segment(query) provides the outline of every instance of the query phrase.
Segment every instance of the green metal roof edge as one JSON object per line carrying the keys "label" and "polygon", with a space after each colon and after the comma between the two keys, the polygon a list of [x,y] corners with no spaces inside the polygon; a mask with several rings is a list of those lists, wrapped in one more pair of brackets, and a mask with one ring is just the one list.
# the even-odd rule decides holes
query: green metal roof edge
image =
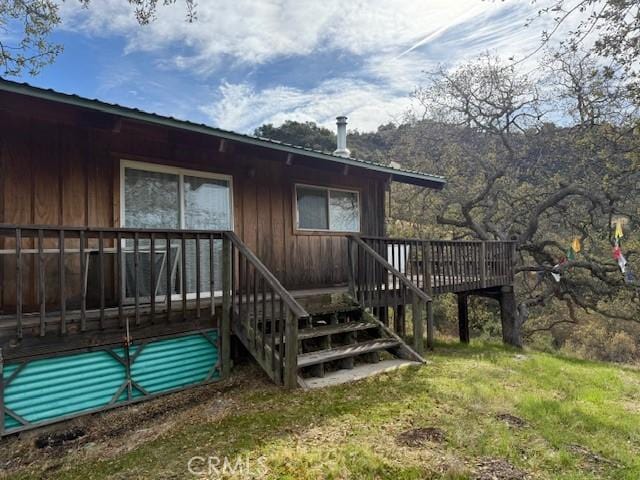
{"label": "green metal roof edge", "polygon": [[68,94],[33,86],[26,83],[15,82],[0,78],[0,90],[98,111],[131,119],[223,138],[229,140],[281,151],[293,154],[302,155],[388,174],[396,181],[438,189],[443,188],[446,183],[445,177],[414,171],[393,168],[382,164],[360,159],[343,157],[271,139],[242,134],[184,120],[180,120],[173,117],[146,112],[138,109],[109,103],[95,99],[90,99],[73,94]]}

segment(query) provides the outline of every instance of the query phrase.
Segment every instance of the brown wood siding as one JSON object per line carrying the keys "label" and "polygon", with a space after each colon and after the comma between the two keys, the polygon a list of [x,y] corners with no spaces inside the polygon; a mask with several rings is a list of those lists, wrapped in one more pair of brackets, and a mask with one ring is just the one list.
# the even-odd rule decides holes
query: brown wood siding
{"label": "brown wood siding", "polygon": [[[0,94],[0,219],[5,223],[80,226],[119,226],[119,167],[121,158],[231,175],[233,179],[235,231],[288,288],[307,288],[345,283],[347,279],[346,260],[346,238],[340,235],[304,234],[295,231],[293,185],[298,182],[324,186],[333,186],[358,190],[361,196],[362,235],[382,235],[384,231],[384,189],[386,178],[380,174],[353,169],[346,176],[341,168],[303,157],[294,157],[293,165],[286,165],[284,153],[227,143],[220,153],[219,139],[114,119],[91,116],[70,107],[60,107],[31,99],[21,99]],[[10,282],[3,282],[1,299],[15,298]],[[6,273],[13,268],[5,261],[0,262]],[[27,268],[27,275],[35,276],[32,268]],[[50,240],[46,247],[54,247],[55,240]]]}

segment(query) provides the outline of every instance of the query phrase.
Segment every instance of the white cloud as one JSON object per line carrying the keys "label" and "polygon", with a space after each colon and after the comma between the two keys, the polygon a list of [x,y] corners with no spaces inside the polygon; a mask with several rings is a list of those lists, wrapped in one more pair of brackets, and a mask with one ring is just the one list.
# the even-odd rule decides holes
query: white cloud
{"label": "white cloud", "polygon": [[282,124],[285,120],[314,121],[329,128],[334,128],[336,115],[345,114],[350,117],[350,127],[365,130],[373,130],[382,123],[393,120],[408,107],[408,97],[403,97],[397,92],[361,81],[336,79],[324,82],[317,87],[307,91],[286,87],[276,87],[257,91],[247,83],[235,84],[224,83],[220,86],[219,98],[209,106],[201,107],[201,111],[207,115],[213,123],[221,128],[245,132],[250,132],[262,123]]}
{"label": "white cloud", "polygon": [[[194,23],[185,22],[185,10],[180,1],[170,7],[159,7],[158,20],[146,26],[138,26],[127,0],[101,0],[92,2],[87,10],[79,8],[77,2],[64,2],[62,12],[66,28],[89,35],[120,36],[126,40],[125,54],[141,52],[154,58],[154,65],[165,74],[178,71],[191,76],[195,85],[217,88],[212,100],[189,105],[219,127],[247,132],[265,122],[280,123],[286,119],[311,120],[331,127],[337,114],[349,114],[352,126],[367,131],[400,115],[409,106],[408,95],[421,80],[424,72],[443,60],[453,64],[488,50],[497,51],[502,57],[525,56],[538,44],[545,20],[540,20],[530,29],[523,28],[527,19],[548,0],[541,0],[532,7],[530,0],[512,0],[508,2],[491,2],[479,0],[355,0],[347,2],[343,0],[304,1],[296,0],[222,0],[197,2],[198,20]],[[324,76],[306,81],[310,86],[294,88],[286,84],[259,88],[261,67],[277,60],[294,58],[298,60],[297,68],[304,70],[306,61],[321,52],[338,55],[347,54],[358,60],[358,68],[329,77],[331,65],[327,65]],[[221,81],[240,65],[253,76],[231,82]],[[111,84],[121,85],[127,78],[111,78]]]}
{"label": "white cloud", "polygon": [[[438,62],[447,61],[453,64],[477,55],[489,49],[498,50],[504,55],[524,55],[528,52],[533,39],[537,40],[538,30],[526,31],[526,40],[520,41],[524,23],[531,11],[524,5],[511,11],[512,15],[488,22],[488,16],[497,12],[486,9],[484,2],[475,2],[475,6],[459,17],[444,19],[446,25],[417,38],[413,38],[400,49],[383,48],[363,56],[364,60],[360,69],[342,78],[326,79],[310,89],[304,90],[282,86],[259,89],[247,82],[222,84],[215,99],[210,105],[200,108],[214,124],[223,128],[248,132],[262,123],[279,124],[288,119],[303,121],[311,120],[333,129],[336,114],[347,114],[350,118],[350,127],[371,131],[381,124],[400,118],[410,105],[409,94],[423,80],[424,72],[433,69]],[[464,24],[473,20],[473,28],[463,29],[460,34],[452,35],[450,29]],[[370,38],[360,44],[362,48],[374,41]],[[457,9],[448,9],[442,13],[456,13]],[[428,54],[421,52],[421,48],[427,48]]]}
{"label": "white cloud", "polygon": [[[88,9],[80,8],[76,2],[64,2],[62,10],[65,28],[95,35],[117,34],[127,38],[126,51],[162,52],[167,55],[167,49],[176,49],[165,62],[180,68],[196,69],[206,74],[223,66],[221,59],[252,65],[291,55],[306,55],[312,52],[327,49],[362,55],[391,53],[397,55],[437,37],[452,27],[481,14],[507,8],[505,3],[486,2],[479,0],[435,0],[425,1],[383,0],[355,1],[328,0],[310,2],[297,0],[223,0],[199,2],[197,8],[198,20],[192,24],[185,21],[185,11],[180,1],[170,7],[159,7],[157,20],[149,25],[141,27],[136,24],[131,7],[126,0],[103,0],[91,3]],[[529,5],[528,0],[514,0],[508,4]],[[515,17],[510,23],[522,23],[524,19]]]}

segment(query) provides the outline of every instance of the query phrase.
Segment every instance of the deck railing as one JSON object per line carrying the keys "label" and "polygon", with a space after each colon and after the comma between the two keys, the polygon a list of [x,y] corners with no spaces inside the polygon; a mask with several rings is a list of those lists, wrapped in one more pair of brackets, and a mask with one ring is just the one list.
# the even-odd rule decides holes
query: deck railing
{"label": "deck railing", "polygon": [[[277,383],[293,387],[296,382],[297,333],[299,324],[309,316],[276,278],[232,231],[68,227],[0,224],[0,347],[25,337],[60,338],[69,334],[100,331],[96,341],[105,341],[150,331],[177,331],[217,326],[221,331],[221,355],[228,359],[230,322],[239,327],[247,347]],[[514,249],[512,242],[434,241],[353,236],[349,238],[349,268],[352,292],[365,308],[384,312],[387,307],[413,305],[414,317],[413,332],[414,338],[422,338],[424,331],[423,314],[431,309],[430,295],[437,293],[487,288],[513,283]],[[431,344],[432,327],[427,321],[427,336]]]}
{"label": "deck railing", "polygon": [[[412,323],[413,348],[418,355],[422,355],[424,351],[423,343],[425,319],[426,312],[427,345],[431,348],[433,344],[432,303],[431,297],[421,289],[377,251],[357,236],[350,236],[348,252],[350,280],[350,291],[362,307],[373,313],[395,306],[411,305],[413,314]],[[404,328],[396,328],[396,333],[401,336],[405,335]]]}
{"label": "deck railing", "polygon": [[0,326],[6,327],[7,320],[13,319],[16,337],[21,339],[26,331],[41,336],[51,333],[66,334],[70,330],[79,332],[129,326],[211,318],[215,317],[214,299],[221,296],[229,282],[222,273],[223,265],[222,256],[225,231],[85,228],[40,226],[20,226],[0,225],[0,266],[2,277],[0,297],[2,313]]}
{"label": "deck railing", "polygon": [[235,299],[233,312],[235,324],[241,327],[235,332],[243,336],[243,342],[263,368],[276,383],[291,388],[297,387],[297,365],[298,331],[299,322],[305,320],[309,315],[259,259],[234,233],[228,232],[227,235],[231,242],[234,251],[232,258],[237,257],[237,280],[232,282],[235,291],[231,297]]}
{"label": "deck railing", "polygon": [[[298,321],[308,315],[273,275],[232,231],[68,227],[0,224],[0,347],[16,340],[19,344],[24,337],[54,339],[71,334],[100,332],[98,341],[109,342],[147,334],[151,331],[175,331],[217,326],[220,330],[221,358],[229,359],[229,334],[232,320],[243,324],[253,354],[277,383],[293,387],[297,383],[296,369]],[[229,362],[222,362],[223,376],[227,373]]]}
{"label": "deck railing", "polygon": [[420,289],[430,294],[474,290],[512,284],[515,261],[515,243],[499,241],[450,241],[376,237],[361,237],[365,242],[396,269],[402,273]]}

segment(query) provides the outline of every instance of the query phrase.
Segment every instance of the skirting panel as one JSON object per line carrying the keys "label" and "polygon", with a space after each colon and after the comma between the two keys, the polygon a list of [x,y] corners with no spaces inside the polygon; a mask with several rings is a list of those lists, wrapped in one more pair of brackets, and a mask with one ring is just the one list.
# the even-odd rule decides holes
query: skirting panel
{"label": "skirting panel", "polygon": [[2,381],[0,393],[0,431],[3,435],[142,400],[150,397],[217,380],[220,376],[218,329],[211,329],[176,336],[134,342],[128,346],[117,345],[104,347],[91,351],[66,352],[62,355],[43,357],[0,364]]}

